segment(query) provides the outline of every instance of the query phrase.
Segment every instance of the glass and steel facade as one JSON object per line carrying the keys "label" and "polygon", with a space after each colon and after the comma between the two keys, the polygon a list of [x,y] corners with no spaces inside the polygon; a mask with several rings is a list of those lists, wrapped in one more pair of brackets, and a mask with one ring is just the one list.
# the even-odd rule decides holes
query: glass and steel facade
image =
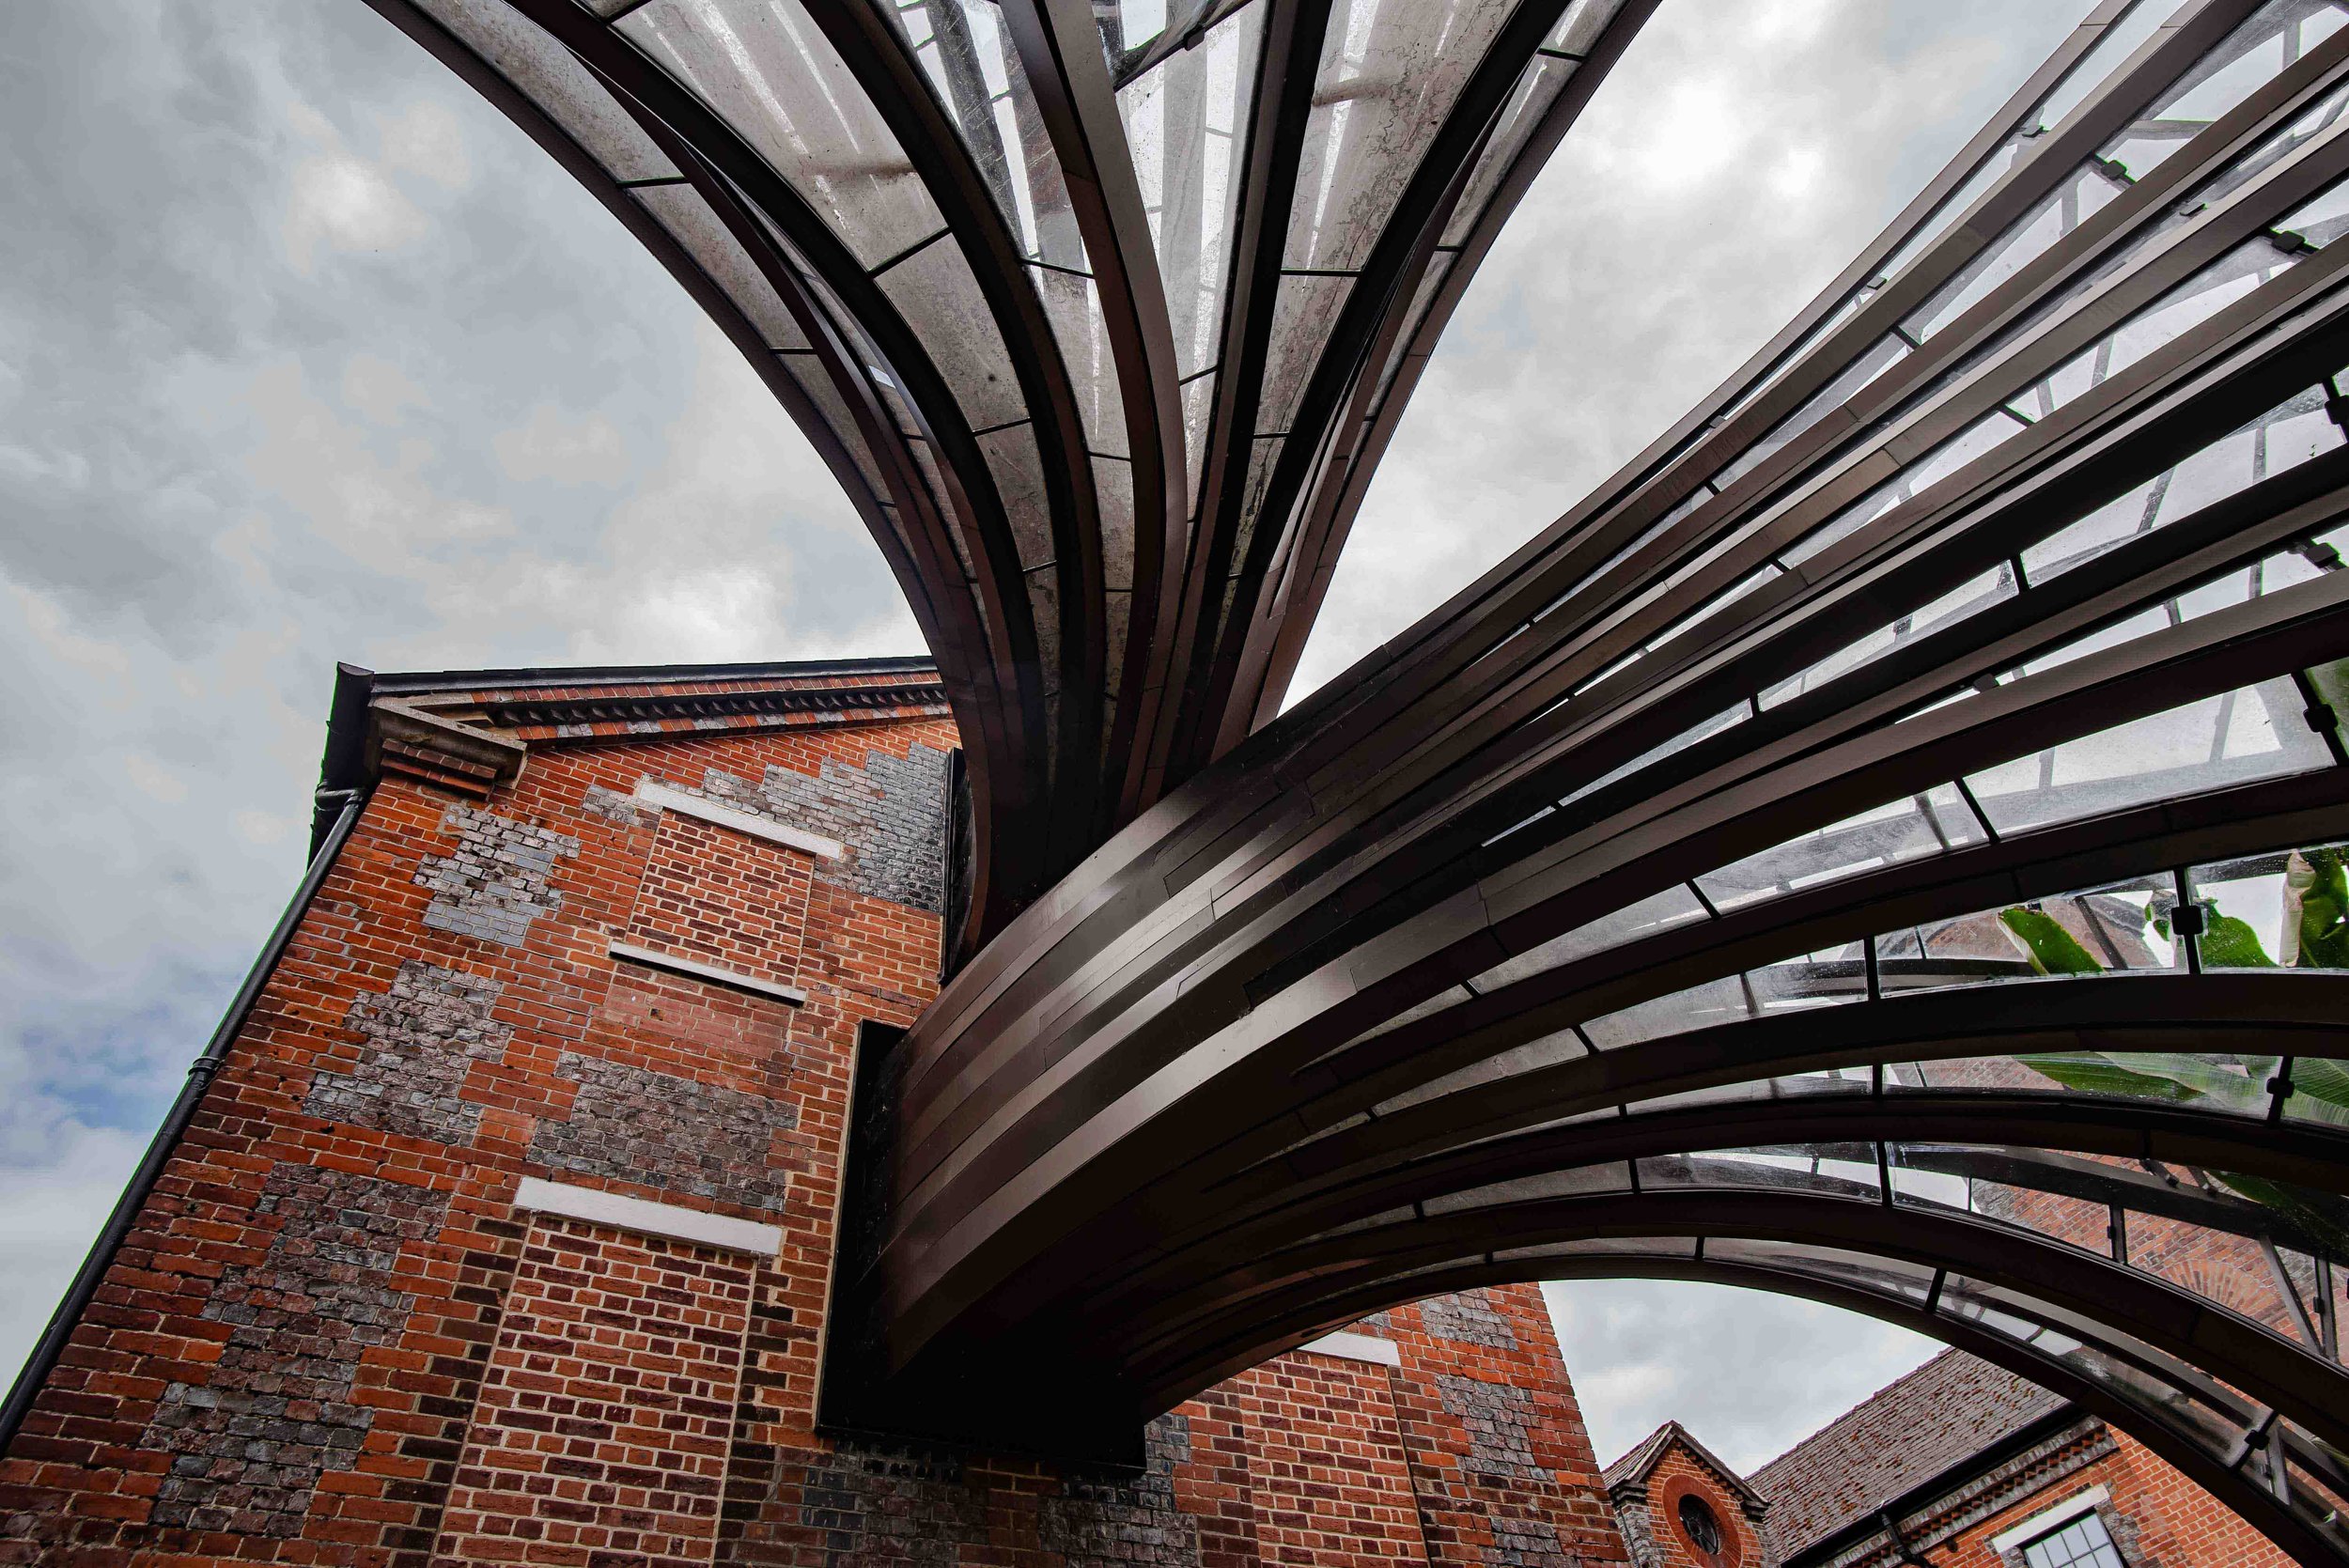
{"label": "glass and steel facade", "polygon": [[783,0],[377,0],[554,147],[694,287],[815,434],[906,581],[970,737],[987,872],[967,967],[859,1091],[865,1174],[837,1285],[826,1406],[843,1423],[1013,1441],[1120,1433],[1230,1371],[1392,1302],[1475,1281],[1616,1273],[1728,1280],[1857,1306],[1968,1346],[2122,1421],[2309,1562],[2349,1559],[2349,1379],[2340,1358],[2349,1276],[2349,11],[2328,0],[2114,0],[2101,7],[1843,276],[1719,390],[1528,547],[1293,711],[1270,718],[1371,468],[1475,260],[1649,8],[1637,4],[916,4]]}

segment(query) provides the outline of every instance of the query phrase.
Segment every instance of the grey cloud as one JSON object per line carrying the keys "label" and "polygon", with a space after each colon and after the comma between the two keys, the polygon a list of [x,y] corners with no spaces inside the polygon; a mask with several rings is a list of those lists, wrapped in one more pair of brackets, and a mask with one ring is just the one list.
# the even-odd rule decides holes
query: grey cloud
{"label": "grey cloud", "polygon": [[1610,1463],[1665,1420],[1677,1419],[1726,1462],[1747,1473],[1940,1349],[1936,1341],[1822,1304],[1719,1285],[1663,1281],[1627,1280],[1556,1282],[1545,1288],[1564,1359],[1601,1464]]}

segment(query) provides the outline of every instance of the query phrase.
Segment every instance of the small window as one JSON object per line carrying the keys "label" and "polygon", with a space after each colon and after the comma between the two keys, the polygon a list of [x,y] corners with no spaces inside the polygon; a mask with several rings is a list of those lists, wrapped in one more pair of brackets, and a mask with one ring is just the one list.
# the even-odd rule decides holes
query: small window
{"label": "small window", "polygon": [[[1703,1499],[1692,1494],[1684,1494],[1677,1506],[1678,1520],[1690,1544],[1706,1559],[1719,1560],[1722,1550],[1722,1531],[1713,1512]],[[2065,1568],[2064,1564],[2042,1564],[2034,1561],[2030,1568]],[[2111,1568],[2120,1568],[2116,1561]]]}
{"label": "small window", "polygon": [[2092,1510],[2026,1545],[2022,1549],[2028,1568],[2126,1568],[2100,1516]]}

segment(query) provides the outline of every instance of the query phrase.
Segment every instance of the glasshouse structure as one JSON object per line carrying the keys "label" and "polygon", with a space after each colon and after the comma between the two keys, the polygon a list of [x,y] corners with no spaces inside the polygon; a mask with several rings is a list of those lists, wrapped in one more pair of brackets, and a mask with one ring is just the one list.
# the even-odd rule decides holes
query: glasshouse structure
{"label": "glasshouse structure", "polygon": [[[372,0],[560,159],[685,284],[809,433],[883,549],[934,652],[962,747],[941,990],[894,1048],[861,1050],[822,1399],[841,1429],[1124,1456],[1146,1421],[1246,1367],[1402,1302],[1497,1282],[1622,1275],[1722,1281],[1823,1299],[1913,1327],[2043,1384],[2135,1435],[2305,1562],[2349,1562],[2349,1377],[2340,1355],[2349,1283],[2349,12],[2326,0],[2107,0],[1812,304],[1643,453],[1489,572],[1288,712],[1282,700],[1367,486],[1448,319],[1511,211],[1654,9],[1653,0]],[[2257,1302],[2208,1289],[2177,1237],[2249,1256],[2275,1288]]]}

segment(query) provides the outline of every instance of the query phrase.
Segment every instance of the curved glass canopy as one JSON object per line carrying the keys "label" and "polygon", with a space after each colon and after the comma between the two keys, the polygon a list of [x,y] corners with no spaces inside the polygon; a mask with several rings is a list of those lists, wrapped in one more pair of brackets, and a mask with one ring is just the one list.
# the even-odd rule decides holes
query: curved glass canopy
{"label": "curved glass canopy", "polygon": [[882,545],[945,675],[971,760],[977,854],[960,944],[985,939],[1122,823],[1245,735],[1277,705],[1369,473],[1458,293],[1508,210],[1656,0],[1200,0],[1140,9],[1066,0],[371,0],[537,135],[660,256],[731,334],[815,441]]}
{"label": "curved glass canopy", "polygon": [[1268,722],[1368,474],[1445,318],[1502,218],[1648,7],[1197,0],[1153,8],[1007,1],[377,0],[542,135],[705,298],[813,430],[889,550],[957,695],[993,869],[970,930],[991,935],[898,1048],[863,1063],[853,1203],[826,1375],[827,1419],[864,1427],[1117,1450],[1140,1421],[1237,1367],[1393,1302],[1478,1281],[1625,1271],[1761,1282],[1907,1321],[2048,1383],[2134,1430],[2307,1562],[2349,1560],[2341,1327],[2349,1266],[2349,10],[2331,0],[2108,0],[1819,300],[1674,428],[1501,567],[1297,708]]}

